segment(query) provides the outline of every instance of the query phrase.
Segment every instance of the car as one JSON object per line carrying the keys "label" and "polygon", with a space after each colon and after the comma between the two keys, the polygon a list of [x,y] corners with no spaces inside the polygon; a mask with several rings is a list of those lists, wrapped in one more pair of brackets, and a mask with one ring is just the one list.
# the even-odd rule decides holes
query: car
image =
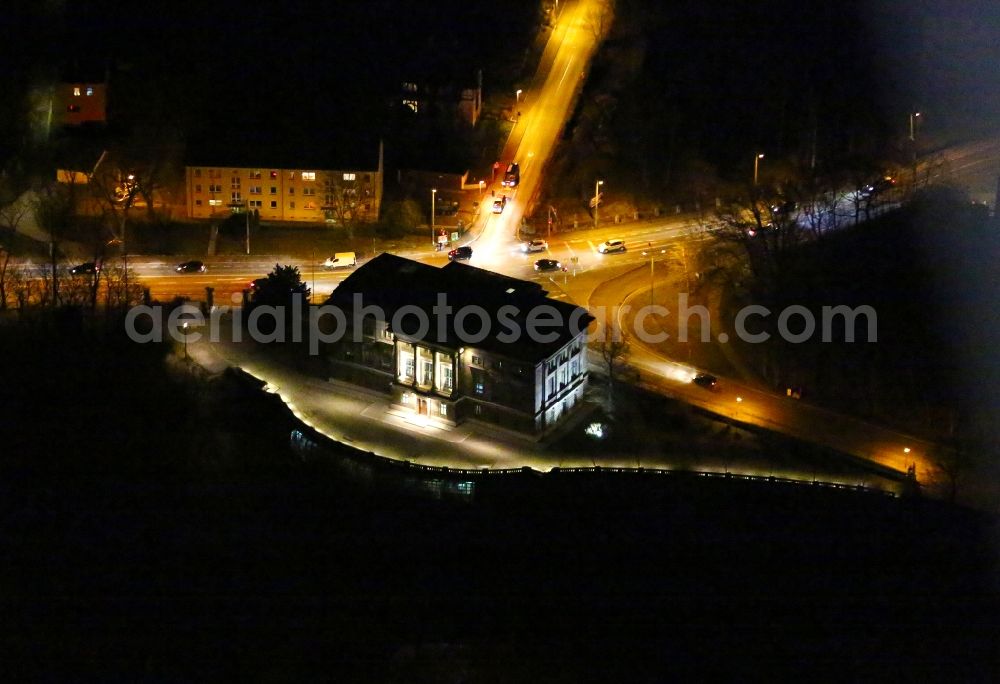
{"label": "car", "polygon": [[327,258],[323,264],[325,270],[332,270],[338,268],[351,268],[355,266],[357,261],[355,252],[345,252],[341,253],[337,253],[332,256]]}
{"label": "car", "polygon": [[207,269],[204,263],[196,260],[180,263],[175,269],[176,272],[181,273],[201,273],[206,271]]}
{"label": "car", "polygon": [[69,270],[71,275],[80,275],[100,273],[101,269],[100,265],[94,262],[86,262],[73,267]]}
{"label": "car", "polygon": [[494,200],[492,208],[492,213],[497,214],[501,214],[506,205],[507,201],[506,194]]}
{"label": "car", "polygon": [[561,264],[559,261],[552,259],[539,259],[534,264],[534,268],[536,271],[553,270],[561,268]]}
{"label": "car", "polygon": [[548,250],[548,243],[544,240],[533,240],[522,243],[521,250],[526,253],[539,252],[543,252]]}
{"label": "car", "polygon": [[505,187],[516,187],[519,183],[519,165],[517,162],[513,162],[507,167],[502,184]]}
{"label": "car", "polygon": [[895,178],[889,175],[884,175],[883,177],[873,182],[866,185],[863,189],[863,197],[872,198],[880,194],[893,188],[896,184]]}
{"label": "car", "polygon": [[613,239],[605,242],[598,246],[598,250],[601,254],[605,254],[615,252],[622,252],[626,251],[626,247],[624,241],[619,239]]}
{"label": "car", "polygon": [[701,387],[714,391],[718,389],[718,379],[713,375],[705,373],[698,373],[692,380],[693,383]]}
{"label": "car", "polygon": [[473,251],[471,247],[467,246],[462,246],[452,250],[448,254],[448,259],[453,261],[456,260],[466,260],[471,259]]}

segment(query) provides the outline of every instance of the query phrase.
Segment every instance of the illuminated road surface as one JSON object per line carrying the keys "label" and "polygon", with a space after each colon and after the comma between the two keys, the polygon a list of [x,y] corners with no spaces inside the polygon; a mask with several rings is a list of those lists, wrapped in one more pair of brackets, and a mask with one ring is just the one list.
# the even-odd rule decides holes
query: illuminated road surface
{"label": "illuminated road surface", "polygon": [[521,113],[502,155],[501,170],[512,160],[520,164],[520,184],[514,189],[499,187],[499,178],[495,190],[497,196],[508,194],[508,203],[502,214],[488,214],[479,236],[472,244],[474,251],[472,265],[510,274],[511,259],[518,256],[517,229],[540,185],[544,168],[558,141],[578,91],[582,87],[587,67],[597,45],[590,17],[605,8],[605,3],[595,0],[580,0],[565,7],[556,25],[532,86],[524,93],[520,108]]}

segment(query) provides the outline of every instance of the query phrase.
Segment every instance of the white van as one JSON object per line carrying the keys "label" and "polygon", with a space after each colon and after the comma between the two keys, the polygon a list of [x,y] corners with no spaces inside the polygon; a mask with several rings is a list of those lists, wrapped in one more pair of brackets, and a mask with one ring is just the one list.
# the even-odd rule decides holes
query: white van
{"label": "white van", "polygon": [[337,253],[333,256],[326,259],[323,264],[325,269],[330,270],[338,268],[353,268],[356,264],[356,254],[353,252],[345,252],[341,253]]}

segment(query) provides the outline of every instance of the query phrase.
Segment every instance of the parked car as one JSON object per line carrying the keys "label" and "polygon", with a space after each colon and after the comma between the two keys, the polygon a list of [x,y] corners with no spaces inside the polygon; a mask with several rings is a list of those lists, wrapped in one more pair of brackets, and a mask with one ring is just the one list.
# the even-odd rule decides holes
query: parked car
{"label": "parked car", "polygon": [[693,383],[707,389],[714,391],[718,389],[718,379],[713,375],[705,373],[699,373],[692,380]]}
{"label": "parked car", "polygon": [[203,262],[195,260],[184,262],[176,267],[175,271],[179,273],[198,273],[205,272],[207,269]]}
{"label": "parked car", "polygon": [[561,268],[561,264],[559,261],[552,259],[539,259],[534,264],[534,269],[537,271],[553,270]]}
{"label": "parked car", "polygon": [[507,201],[506,194],[498,198],[493,202],[492,212],[495,214],[501,214],[506,205]]}
{"label": "parked car", "polygon": [[598,251],[602,254],[617,252],[622,252],[626,251],[625,241],[618,239],[613,239],[605,242],[598,246]]}
{"label": "parked car", "polygon": [[521,250],[526,253],[543,252],[548,250],[548,243],[544,240],[532,240],[522,243]]}
{"label": "parked car", "polygon": [[462,246],[450,251],[448,255],[449,260],[466,260],[471,259],[473,251],[471,247],[467,246]]}
{"label": "parked car", "polygon": [[87,262],[73,267],[69,270],[71,275],[82,275],[99,273],[101,270],[101,266],[94,262]]}
{"label": "parked car", "polygon": [[355,252],[344,252],[342,253],[337,253],[325,260],[323,265],[326,270],[332,270],[338,268],[351,268],[355,266],[357,261]]}

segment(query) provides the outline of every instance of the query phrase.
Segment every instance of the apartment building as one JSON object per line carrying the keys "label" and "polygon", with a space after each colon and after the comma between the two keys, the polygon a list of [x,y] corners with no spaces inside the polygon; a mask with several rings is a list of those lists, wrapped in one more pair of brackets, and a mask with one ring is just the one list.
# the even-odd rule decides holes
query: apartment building
{"label": "apartment building", "polygon": [[196,219],[220,218],[232,213],[251,212],[262,221],[320,223],[334,226],[377,221],[380,212],[383,188],[383,147],[379,142],[376,154],[372,153],[369,159],[354,159],[335,167],[318,158],[310,160],[316,165],[307,167],[273,163],[275,158],[261,153],[258,165],[248,165],[253,156],[252,151],[236,155],[219,155],[215,160],[193,157],[185,168],[185,192],[188,217]]}

